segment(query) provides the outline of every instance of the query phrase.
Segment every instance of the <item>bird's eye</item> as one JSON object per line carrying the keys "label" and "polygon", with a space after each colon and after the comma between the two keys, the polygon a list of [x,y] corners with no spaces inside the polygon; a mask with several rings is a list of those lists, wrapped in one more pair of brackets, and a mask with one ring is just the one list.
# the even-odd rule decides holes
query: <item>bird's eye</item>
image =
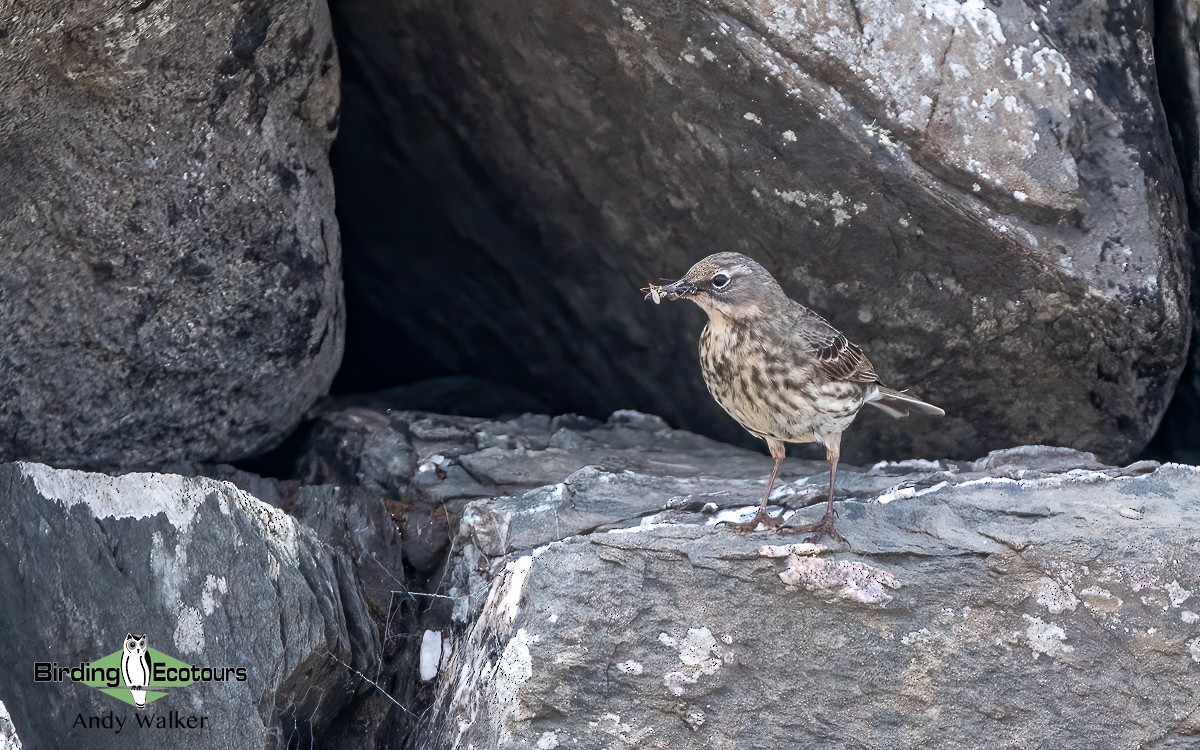
{"label": "bird's eye", "polygon": [[714,287],[719,289],[724,287],[728,284],[730,280],[728,276],[722,273],[718,273],[711,280]]}

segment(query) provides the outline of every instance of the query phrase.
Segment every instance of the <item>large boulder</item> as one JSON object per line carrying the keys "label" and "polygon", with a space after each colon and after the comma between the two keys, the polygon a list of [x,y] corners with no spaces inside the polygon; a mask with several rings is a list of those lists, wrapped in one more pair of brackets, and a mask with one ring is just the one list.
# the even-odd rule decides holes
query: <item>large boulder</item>
{"label": "large boulder", "polygon": [[[348,283],[371,330],[347,360],[365,379],[467,372],[535,390],[555,407],[599,415],[622,405],[653,410],[675,424],[731,438],[741,433],[711,402],[699,380],[694,349],[702,315],[684,305],[658,309],[642,303],[636,288],[660,277],[674,277],[710,251],[740,250],[762,261],[794,296],[822,312],[867,350],[885,381],[943,405],[950,416],[935,429],[871,415],[846,440],[850,455],[973,455],[1022,441],[1070,445],[1116,460],[1137,453],[1152,435],[1180,376],[1190,326],[1182,189],[1157,90],[1150,3],[1089,0],[1047,12],[1035,4],[940,1],[819,5],[742,0],[671,3],[492,2],[467,4],[341,0],[334,4],[346,57],[345,141],[334,154],[345,203]],[[407,345],[379,356],[382,335],[400,335]]]}
{"label": "large boulder", "polygon": [[0,241],[0,326],[6,333],[0,357],[0,457],[42,460],[62,465],[132,467],[185,459],[208,460],[243,457],[282,439],[331,381],[341,359],[343,324],[339,242],[327,153],[338,121],[338,69],[327,8],[320,0],[221,2],[149,1],[124,5],[58,0],[23,5],[0,22]]}
{"label": "large boulder", "polygon": [[[0,698],[8,714],[0,717],[0,746],[14,726],[26,748],[96,747],[162,748],[166,734],[156,726],[160,718],[175,728],[173,714],[189,729],[169,732],[171,747],[283,747],[336,738],[346,746],[375,746],[362,740],[363,727],[345,726],[344,715],[380,691],[366,675],[380,675],[381,640],[348,555],[323,543],[312,529],[226,481],[169,474],[105,475],[20,463],[0,465],[0,533],[6,541],[0,559],[3,586],[0,627],[8,635],[0,649]],[[115,696],[73,681],[34,681],[36,662],[50,662],[70,669],[120,651],[126,634],[146,635],[149,647],[197,668],[244,669],[243,677],[173,688],[140,711]],[[151,729],[137,726],[139,716],[153,723]]]}
{"label": "large boulder", "polygon": [[[560,431],[554,441],[578,457],[607,444],[610,457],[544,486],[466,505],[440,593],[449,601],[426,618],[420,671],[432,701],[410,746],[421,748],[645,748],[920,747],[1185,747],[1200,728],[1200,609],[1196,584],[1200,577],[1200,473],[1191,467],[1144,462],[1116,469],[1074,450],[1034,447],[998,452],[974,462],[904,461],[845,470],[839,524],[850,546],[814,545],[786,532],[740,535],[720,523],[748,516],[762,488],[761,468],[745,450],[710,445],[702,460],[721,476],[696,471],[696,440],[648,421]],[[813,465],[789,459],[774,501],[789,511],[788,527],[815,520],[824,477]],[[496,466],[504,454],[510,472],[542,464],[551,448],[517,449],[487,450]],[[515,442],[527,436],[511,422],[505,434]]]}

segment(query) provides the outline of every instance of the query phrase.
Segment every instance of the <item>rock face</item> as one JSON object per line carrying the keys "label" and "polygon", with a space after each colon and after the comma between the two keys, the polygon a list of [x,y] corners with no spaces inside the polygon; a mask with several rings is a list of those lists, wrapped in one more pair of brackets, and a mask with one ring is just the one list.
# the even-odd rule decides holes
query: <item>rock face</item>
{"label": "rock face", "polygon": [[636,289],[650,280],[677,275],[715,249],[747,252],[777,274],[787,291],[829,317],[867,350],[886,381],[944,406],[950,416],[936,431],[880,418],[862,421],[846,449],[860,456],[944,455],[967,457],[1021,442],[1068,444],[1115,460],[1144,447],[1164,411],[1184,360],[1189,326],[1182,187],[1159,102],[1148,3],[1081,2],[1049,13],[1031,5],[970,2],[795,4],[754,1],[604,4],[503,2],[452,8],[441,3],[340,0],[335,6],[347,59],[346,143],[335,156],[347,188],[348,288],[355,288],[363,315],[410,343],[384,364],[396,378],[467,372],[544,393],[555,408],[600,414],[620,405],[654,410],[672,423],[728,437],[742,436],[704,393],[694,360],[700,313],[643,304]]}
{"label": "rock face", "polygon": [[[379,670],[380,638],[357,583],[351,561],[322,543],[313,531],[286,514],[224,481],[166,474],[131,474],[115,477],[25,463],[0,465],[0,531],[6,540],[0,561],[5,583],[0,625],[7,635],[0,649],[0,697],[12,722],[0,721],[0,742],[15,728],[26,748],[97,747],[162,747],[164,732],[134,727],[135,715],[157,719],[174,711],[185,718],[207,716],[205,731],[171,731],[171,747],[245,747],[300,746],[329,737],[352,703],[373,692],[362,676]],[[197,667],[244,667],[245,681],[199,682],[175,689],[140,712],[94,688],[70,682],[34,682],[35,662],[54,662],[69,669],[121,650],[125,633],[146,634],[149,646]],[[76,718],[111,715],[127,721],[122,733],[80,727]]]}
{"label": "rock face", "polygon": [[[910,461],[846,470],[839,522],[851,548],[814,546],[786,533],[737,535],[718,523],[749,515],[763,478],[761,457],[665,429],[659,421],[626,417],[609,424],[558,430],[553,443],[609,447],[609,458],[546,486],[466,505],[443,591],[455,604],[427,616],[426,653],[434,698],[412,746],[421,748],[518,747],[776,748],[787,747],[984,747],[1003,739],[1015,747],[1185,747],[1200,728],[1200,615],[1196,553],[1200,546],[1200,471],[1145,461],[1119,470],[1073,450],[1034,447],[998,452],[974,463]],[[796,509],[788,525],[814,520],[822,509],[804,509],[824,482],[814,465],[788,460],[775,503]],[[516,474],[557,454],[552,447],[522,446],[517,423],[477,425],[478,434],[505,434],[512,443],[476,451]],[[720,476],[703,476],[698,461]]]}
{"label": "rock face", "polygon": [[24,5],[0,23],[0,243],[6,250],[0,269],[0,325],[6,333],[0,366],[0,456],[83,466],[142,466],[183,459],[210,460],[243,457],[281,439],[329,384],[340,361],[343,333],[339,243],[327,153],[337,124],[338,71],[327,8],[316,0],[217,2],[149,1],[124,6],[56,1]]}
{"label": "rock face", "polygon": [[[996,452],[974,462],[915,460],[840,470],[839,525],[851,546],[819,547],[787,533],[735,534],[721,524],[751,514],[772,461],[758,453],[668,428],[661,418],[620,411],[606,421],[531,415],[509,420],[481,420],[356,406],[323,415],[296,467],[314,484],[265,478],[222,466],[175,467],[179,473],[109,476],[24,463],[0,465],[0,574],[7,583],[0,598],[0,747],[162,747],[162,732],[137,730],[132,716],[208,716],[208,730],[172,732],[171,747],[589,748],[986,747],[1003,738],[1015,747],[1185,747],[1200,730],[1200,568],[1200,470],[1146,461],[1118,469],[1073,449],[1029,447]],[[248,679],[176,687],[141,713],[90,686],[33,681],[36,661],[74,666],[117,651],[125,632],[146,633],[151,646],[195,666],[244,666]],[[817,517],[826,476],[824,463],[787,459],[773,500],[794,527]],[[128,722],[122,733],[75,727],[78,718],[111,716]],[[403,460],[380,461],[386,445]]]}

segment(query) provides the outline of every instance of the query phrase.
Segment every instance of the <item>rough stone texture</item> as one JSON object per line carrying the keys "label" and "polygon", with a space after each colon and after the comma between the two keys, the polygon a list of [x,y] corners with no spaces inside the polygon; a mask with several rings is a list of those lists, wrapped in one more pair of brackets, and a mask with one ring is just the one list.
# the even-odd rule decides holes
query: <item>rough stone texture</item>
{"label": "rough stone texture", "polygon": [[[623,423],[561,431],[557,440],[613,444],[614,459],[575,471],[554,484],[466,506],[443,591],[454,605],[429,614],[425,627],[443,637],[432,701],[412,747],[641,748],[944,747],[1185,748],[1200,731],[1200,627],[1197,556],[1200,551],[1200,474],[1194,468],[1145,462],[1114,469],[1077,450],[1030,447],[995,453],[975,462],[904,461],[846,470],[839,522],[851,548],[814,546],[786,533],[735,534],[717,523],[748,516],[764,479],[758,455],[712,444],[702,465],[724,471],[719,478],[694,469],[693,438],[626,415]],[[788,460],[775,503],[795,509],[790,526],[815,519],[821,508],[804,509],[824,482],[816,464]],[[510,472],[545,465],[543,448],[522,452],[503,447]],[[653,456],[626,465],[639,443]],[[510,422],[508,440],[523,438]]]}
{"label": "rough stone texture", "polygon": [[0,20],[0,199],[0,325],[6,337],[0,356],[0,457],[51,461],[60,465],[137,467],[184,459],[209,460],[243,457],[283,438],[331,381],[341,357],[343,330],[339,245],[327,151],[336,129],[339,72],[326,6],[318,0],[220,2],[157,0],[121,5],[56,1],[22,4]]}
{"label": "rough stone texture", "polygon": [[874,415],[847,437],[847,451],[857,456],[971,455],[1022,442],[1068,444],[1114,460],[1142,449],[1167,405],[1184,359],[1190,320],[1181,183],[1158,98],[1148,2],[1078,2],[1067,7],[949,1],[804,4],[750,0],[603,3],[501,2],[468,4],[339,0],[334,7],[347,56],[346,140],[334,155],[344,184],[348,279],[364,317],[377,326],[348,358],[352,372],[378,353],[379,325],[408,342],[363,377],[415,378],[464,371],[538,391],[560,409],[600,415],[620,405],[653,410],[674,424],[734,438],[739,433],[704,394],[695,363],[698,310],[642,304],[636,288],[660,276],[674,276],[714,249],[746,251],[778,275],[788,292],[821,311],[865,348],[888,383],[913,389],[951,414],[936,431]]}
{"label": "rough stone texture", "polygon": [[[6,541],[0,556],[0,574],[5,582],[0,627],[8,635],[0,649],[0,697],[26,748],[98,747],[163,747],[164,732],[132,729],[134,709],[89,687],[69,683],[33,683],[34,661],[53,661],[71,667],[119,650],[125,632],[146,633],[150,645],[195,666],[244,666],[249,678],[244,682],[197,683],[174,691],[146,708],[147,715],[209,715],[208,731],[171,731],[170,747],[302,747],[328,736],[350,704],[373,689],[361,678],[379,667],[380,638],[354,577],[351,562],[321,542],[310,528],[225,481],[165,474],[130,474],[114,477],[25,463],[0,465],[0,532]],[[78,715],[105,715],[110,711],[125,716],[129,724],[120,734],[72,727]]]}

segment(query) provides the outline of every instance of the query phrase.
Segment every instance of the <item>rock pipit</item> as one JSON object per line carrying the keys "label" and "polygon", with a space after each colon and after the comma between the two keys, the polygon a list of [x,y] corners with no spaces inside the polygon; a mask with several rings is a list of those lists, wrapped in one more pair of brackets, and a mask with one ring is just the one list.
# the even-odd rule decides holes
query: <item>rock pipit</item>
{"label": "rock pipit", "polygon": [[787,442],[823,444],[830,466],[828,501],[822,520],[795,530],[814,533],[813,542],[825,536],[845,541],[834,528],[833,503],[841,436],[864,404],[870,404],[897,418],[916,413],[943,416],[942,409],[882,385],[863,351],[816,313],[787,297],[770,272],[748,257],[732,251],[711,255],[695,264],[684,277],[668,285],[647,287],[647,299],[690,299],[707,313],[708,323],[700,335],[699,348],[704,382],[717,403],[749,432],[765,441],[775,462],[757,513],[749,522],[730,525],[741,531],[754,531],[760,523],[771,530],[781,527],[783,516],[771,517],[766,510]]}

